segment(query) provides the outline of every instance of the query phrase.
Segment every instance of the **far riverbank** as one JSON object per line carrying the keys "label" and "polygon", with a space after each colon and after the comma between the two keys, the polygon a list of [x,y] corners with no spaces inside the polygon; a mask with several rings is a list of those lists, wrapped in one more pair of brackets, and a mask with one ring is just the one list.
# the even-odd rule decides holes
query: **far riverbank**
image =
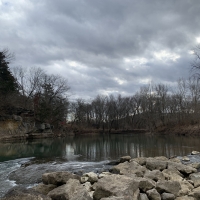
{"label": "far riverbank", "polygon": [[196,137],[200,136],[200,127],[196,125],[197,126],[193,126],[191,125],[189,126],[184,126],[164,127],[160,127],[153,131],[150,131],[146,129],[118,130],[103,130],[105,131],[98,129],[69,129],[62,131],[64,130],[56,130],[46,131],[48,132],[43,131],[28,133],[14,133],[10,134],[8,131],[5,135],[5,133],[2,134],[0,130],[0,142],[11,142],[26,141],[36,139],[58,138],[80,136],[80,135],[84,136],[93,135],[109,135],[116,134],[125,135],[129,134],[154,135],[171,135],[192,136]]}

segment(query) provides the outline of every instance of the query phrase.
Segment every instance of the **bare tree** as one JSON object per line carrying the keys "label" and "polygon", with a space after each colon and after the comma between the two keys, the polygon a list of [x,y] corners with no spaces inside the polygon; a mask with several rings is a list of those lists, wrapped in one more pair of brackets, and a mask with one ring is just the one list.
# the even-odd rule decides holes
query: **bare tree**
{"label": "bare tree", "polygon": [[13,70],[14,77],[15,76],[20,87],[20,92],[22,99],[23,103],[23,107],[29,109],[33,109],[35,114],[35,120],[38,121],[43,122],[56,123],[63,120],[66,116],[67,112],[68,100],[68,96],[69,86],[67,80],[59,75],[50,75],[40,68],[31,68],[27,69],[20,67],[15,67]]}
{"label": "bare tree", "polygon": [[193,62],[191,64],[191,68],[192,66],[191,70],[193,71],[192,77],[193,76],[200,78],[200,45],[197,46],[193,49],[193,53],[194,57],[195,57]]}

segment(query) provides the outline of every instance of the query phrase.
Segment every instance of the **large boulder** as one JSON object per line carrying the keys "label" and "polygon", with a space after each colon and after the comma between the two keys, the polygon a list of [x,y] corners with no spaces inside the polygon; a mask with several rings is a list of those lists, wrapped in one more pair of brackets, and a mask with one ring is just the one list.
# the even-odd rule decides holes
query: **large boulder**
{"label": "large boulder", "polygon": [[139,179],[139,188],[142,192],[146,192],[146,191],[156,187],[156,182],[150,179],[146,178],[143,178]]}
{"label": "large boulder", "polygon": [[175,157],[171,158],[170,157],[169,161],[179,163],[181,163],[181,160],[179,158]]}
{"label": "large boulder", "polygon": [[59,186],[64,184],[70,179],[75,179],[80,180],[80,176],[73,174],[69,172],[63,171],[59,172],[54,172],[46,173],[42,175],[42,180],[44,184],[51,184]]}
{"label": "large boulder", "polygon": [[153,158],[147,158],[146,163],[146,168],[150,170],[157,170],[155,169],[159,170],[163,170],[166,169],[167,165],[167,161],[165,161]]}
{"label": "large boulder", "polygon": [[192,192],[189,193],[188,196],[191,196],[198,200],[200,199],[200,187],[198,187],[194,189],[193,188]]}
{"label": "large boulder", "polygon": [[156,159],[162,161],[168,161],[169,159],[167,157],[163,156],[156,156],[158,157],[153,157]]}
{"label": "large boulder", "polygon": [[32,189],[26,189],[18,186],[13,188],[4,196],[5,197],[1,199],[4,200],[50,200],[52,199],[48,197],[43,195],[44,194],[41,194]]}
{"label": "large boulder", "polygon": [[89,193],[92,189],[92,186],[90,182],[86,182],[82,184]]}
{"label": "large boulder", "polygon": [[79,200],[77,199],[86,200],[92,200],[92,199],[89,194],[87,190],[82,186],[78,180],[74,179],[69,179],[66,184],[65,184],[54,189],[48,193],[48,196],[53,200]]}
{"label": "large boulder", "polygon": [[181,188],[181,189],[178,194],[178,196],[184,196],[188,194],[193,190],[194,186],[186,180],[184,180],[180,182]]}
{"label": "large boulder", "polygon": [[198,162],[194,162],[196,163],[191,163],[187,166],[190,166],[196,169],[199,169],[200,167],[200,163]]}
{"label": "large boulder", "polygon": [[162,193],[161,195],[161,199],[164,200],[174,200],[175,199],[175,195],[170,193]]}
{"label": "large boulder", "polygon": [[139,158],[135,158],[130,161],[134,161],[141,165],[146,165],[146,159],[148,158],[144,157],[137,157]]}
{"label": "large boulder", "polygon": [[[140,190],[138,188],[134,193],[132,199],[131,198],[131,195],[130,198],[131,200],[137,200],[138,200],[140,194]],[[128,199],[129,197],[129,196],[125,197],[127,196],[124,196],[124,199]]]}
{"label": "large boulder", "polygon": [[101,172],[103,173],[99,174],[98,178],[99,176],[99,178],[103,178],[103,177],[113,174],[109,172]]}
{"label": "large boulder", "polygon": [[134,161],[130,161],[132,162],[127,162],[121,163],[115,166],[111,169],[111,173],[112,172],[116,174],[126,175],[131,176],[129,175],[134,176],[143,177],[144,174],[146,170],[146,168],[140,165],[136,162]]}
{"label": "large boulder", "polygon": [[160,195],[157,191],[156,189],[152,189],[147,191],[147,196],[148,194],[149,199],[154,200],[161,200],[161,196]]}
{"label": "large boulder", "polygon": [[149,199],[145,193],[140,193],[139,196],[139,200],[149,200]]}
{"label": "large boulder", "polygon": [[168,161],[168,169],[174,169],[172,170],[176,169],[182,173],[185,174],[189,174],[197,172],[197,169],[194,168],[190,166],[179,163]]}
{"label": "large boulder", "polygon": [[[139,189],[134,193],[133,197],[129,196],[124,196],[118,197],[114,196],[103,198],[100,199],[103,200],[138,200],[139,198],[140,192],[139,194]],[[149,200],[148,198],[147,200]]]}
{"label": "large boulder", "polygon": [[122,163],[128,161],[128,163],[131,159],[131,157],[129,156],[124,156],[120,158],[120,163]]}
{"label": "large boulder", "polygon": [[194,187],[199,187],[200,185],[200,172],[196,173],[190,174],[189,178],[193,181],[194,185]]}
{"label": "large boulder", "polygon": [[37,185],[32,188],[33,189],[38,192],[44,195],[47,195],[49,192],[57,187],[56,185],[51,185],[53,184],[46,185],[42,183],[41,183]]}
{"label": "large boulder", "polygon": [[154,170],[150,171],[146,171],[144,175],[145,178],[147,178],[151,179],[155,181],[161,180],[165,180],[165,176],[163,174],[160,170]]}
{"label": "large boulder", "polygon": [[96,173],[92,172],[87,173],[83,174],[83,176],[81,178],[81,182],[83,183],[89,181],[87,182],[93,183],[98,181],[98,177]]}
{"label": "large boulder", "polygon": [[121,197],[121,196],[128,197],[133,197],[134,193],[138,190],[139,185],[139,181],[127,176],[123,175],[113,175],[115,174],[107,176],[106,176],[100,179],[99,180],[96,184],[96,189],[93,196],[95,200],[99,200],[99,199],[112,196],[116,196]]}
{"label": "large boulder", "polygon": [[37,130],[41,130],[40,131],[45,129],[45,124],[43,123],[36,123],[35,126],[37,129]]}
{"label": "large boulder", "polygon": [[179,181],[179,182],[183,180],[183,176],[178,170],[174,169],[166,169],[162,171],[163,175],[164,175],[165,179],[175,181]]}
{"label": "large boulder", "polygon": [[167,181],[161,180],[162,181],[158,181],[156,184],[156,188],[159,193],[164,193],[162,192],[170,193],[174,194],[176,197],[178,193],[181,189],[181,186],[179,182],[177,181],[170,181],[172,180]]}

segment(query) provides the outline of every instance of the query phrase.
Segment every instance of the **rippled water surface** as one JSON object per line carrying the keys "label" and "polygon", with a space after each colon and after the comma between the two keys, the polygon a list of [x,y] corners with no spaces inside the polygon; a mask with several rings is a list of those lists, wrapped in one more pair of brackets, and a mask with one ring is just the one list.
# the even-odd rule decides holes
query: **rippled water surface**
{"label": "rippled water surface", "polygon": [[148,157],[153,156],[159,156],[163,155],[168,157],[177,155],[180,156],[188,155],[192,150],[200,151],[200,137],[191,137],[168,135],[163,136],[153,135],[155,136],[140,134],[132,134],[120,135],[114,134],[116,135],[86,136],[80,136],[65,138],[48,139],[28,141],[29,142],[13,143],[0,143],[0,198],[9,189],[15,185],[15,182],[8,179],[10,173],[20,168],[21,165],[34,157],[35,160],[41,161],[41,164],[35,164],[36,168],[42,164],[42,162],[47,162],[47,165],[51,165],[61,170],[63,169],[72,171],[89,169],[90,170],[94,170],[103,166],[110,160],[115,160],[124,155],[129,155],[134,158],[140,156]]}

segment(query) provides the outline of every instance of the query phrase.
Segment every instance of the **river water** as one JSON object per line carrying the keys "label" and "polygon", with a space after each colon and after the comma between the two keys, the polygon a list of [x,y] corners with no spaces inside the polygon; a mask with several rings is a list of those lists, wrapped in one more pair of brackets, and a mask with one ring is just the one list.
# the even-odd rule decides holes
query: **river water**
{"label": "river water", "polygon": [[[43,169],[48,166],[52,171],[57,170],[66,170],[75,172],[80,171],[97,171],[102,168],[106,168],[106,164],[110,161],[115,160],[124,155],[130,155],[132,158],[144,156],[142,157],[164,156],[168,157],[175,156],[182,156],[190,154],[192,150],[200,151],[200,137],[192,137],[169,135],[155,135],[133,134],[112,134],[114,135],[88,136],[80,136],[64,138],[48,139],[36,140],[17,143],[0,143],[0,198],[12,187],[20,184],[33,185],[35,180],[31,180],[34,175],[35,171],[42,169],[41,174]],[[10,175],[15,171],[20,175],[23,171],[16,171],[21,169],[20,166],[24,163],[34,159],[36,163],[30,167],[24,168],[25,175],[31,177],[25,178],[30,179],[30,181],[23,180],[22,182],[15,182],[15,180],[11,180]],[[25,176],[22,173],[21,177]]]}

